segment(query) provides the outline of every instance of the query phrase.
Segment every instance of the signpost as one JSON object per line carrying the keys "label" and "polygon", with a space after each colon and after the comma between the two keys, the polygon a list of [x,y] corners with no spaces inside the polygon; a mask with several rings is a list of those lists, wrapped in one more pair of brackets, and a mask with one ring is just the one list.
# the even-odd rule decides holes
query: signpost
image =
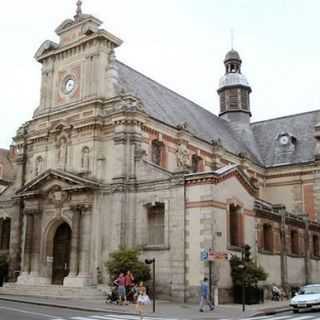
{"label": "signpost", "polygon": [[212,300],[212,263],[213,261],[217,261],[230,260],[232,256],[232,254],[228,252],[221,252],[215,251],[211,248],[203,248],[205,249],[201,249],[200,256],[200,260],[204,262],[208,262],[209,268],[209,298],[211,302]]}

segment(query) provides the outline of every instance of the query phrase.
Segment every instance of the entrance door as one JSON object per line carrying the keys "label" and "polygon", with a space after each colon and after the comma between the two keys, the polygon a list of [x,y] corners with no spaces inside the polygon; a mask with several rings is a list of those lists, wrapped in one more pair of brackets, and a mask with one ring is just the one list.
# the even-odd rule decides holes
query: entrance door
{"label": "entrance door", "polygon": [[52,280],[52,284],[62,285],[64,277],[66,277],[69,273],[70,250],[71,246],[71,230],[68,224],[64,223],[59,226],[57,230],[54,238],[53,257],[53,267]]}

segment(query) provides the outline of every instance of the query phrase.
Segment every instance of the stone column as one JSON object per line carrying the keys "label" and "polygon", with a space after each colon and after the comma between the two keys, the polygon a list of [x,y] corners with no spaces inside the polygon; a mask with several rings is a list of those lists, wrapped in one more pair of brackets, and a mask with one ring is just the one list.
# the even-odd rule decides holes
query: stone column
{"label": "stone column", "polygon": [[39,277],[40,273],[40,254],[41,234],[41,215],[40,210],[39,212],[35,212],[33,215],[33,227],[32,238],[31,259],[31,275],[34,277]]}
{"label": "stone column", "polygon": [[91,210],[87,210],[82,212],[80,222],[81,233],[80,242],[80,258],[79,269],[79,273],[80,277],[82,275],[86,276],[88,274],[89,270],[89,261],[91,233]]}
{"label": "stone column", "polygon": [[90,262],[91,234],[91,208],[87,205],[78,205],[75,210],[73,215],[72,226],[71,252],[70,263],[70,272],[68,276],[64,280],[63,285],[67,287],[84,287],[92,285],[93,281],[92,276],[89,271]]}
{"label": "stone column", "polygon": [[70,277],[74,277],[78,274],[79,270],[79,253],[80,233],[80,225],[81,209],[77,207],[77,208],[73,209],[72,226],[72,235],[71,244],[70,265],[70,271],[69,275]]}
{"label": "stone column", "polygon": [[31,256],[32,244],[33,224],[33,216],[31,213],[27,213],[25,214],[26,218],[26,231],[25,235],[24,252],[23,271],[24,272],[30,273],[31,269]]}

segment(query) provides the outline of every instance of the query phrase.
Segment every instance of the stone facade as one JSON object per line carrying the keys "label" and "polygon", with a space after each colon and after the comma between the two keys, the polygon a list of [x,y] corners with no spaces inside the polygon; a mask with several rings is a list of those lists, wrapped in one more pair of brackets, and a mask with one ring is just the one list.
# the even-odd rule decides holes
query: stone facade
{"label": "stone facade", "polygon": [[[260,123],[250,123],[249,84],[240,71],[241,60],[234,50],[226,56],[226,73],[220,83],[218,93],[223,94],[220,118],[203,109],[116,60],[116,51],[122,41],[100,27],[101,23],[96,17],[82,14],[80,6],[74,20],[67,19],[55,30],[61,39],[59,43],[45,41],[34,56],[42,66],[42,78],[40,104],[32,119],[18,129],[12,150],[0,153],[0,240],[5,219],[10,219],[10,240],[8,248],[0,252],[9,256],[10,279],[20,285],[42,285],[61,284],[65,287],[87,287],[109,282],[104,265],[110,253],[122,246],[141,248],[143,258],[156,258],[157,288],[160,293],[180,301],[197,299],[200,279],[209,272],[207,265],[200,261],[200,249],[211,248],[218,252],[239,254],[243,244],[250,244],[255,261],[266,269],[269,275],[266,286],[276,283],[284,288],[314,281],[319,278],[320,237],[319,206],[318,120],[320,112],[297,115],[290,119],[276,119]],[[230,301],[232,285],[228,260],[214,261],[214,283],[219,301]],[[240,94],[232,101],[233,90]],[[312,127],[307,132],[303,126]]]}

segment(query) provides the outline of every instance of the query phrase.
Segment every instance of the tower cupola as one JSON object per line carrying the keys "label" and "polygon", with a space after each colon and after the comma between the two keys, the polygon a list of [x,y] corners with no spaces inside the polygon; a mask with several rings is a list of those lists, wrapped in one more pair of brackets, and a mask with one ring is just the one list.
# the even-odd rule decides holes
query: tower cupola
{"label": "tower cupola", "polygon": [[232,49],[226,55],[224,60],[225,68],[225,72],[224,76],[220,79],[219,86],[217,91],[219,95],[220,99],[220,112],[219,116],[229,121],[239,121],[250,122],[251,113],[250,110],[250,103],[249,96],[251,92],[251,88],[245,76],[241,72],[241,66],[242,62],[239,54],[236,50]]}

